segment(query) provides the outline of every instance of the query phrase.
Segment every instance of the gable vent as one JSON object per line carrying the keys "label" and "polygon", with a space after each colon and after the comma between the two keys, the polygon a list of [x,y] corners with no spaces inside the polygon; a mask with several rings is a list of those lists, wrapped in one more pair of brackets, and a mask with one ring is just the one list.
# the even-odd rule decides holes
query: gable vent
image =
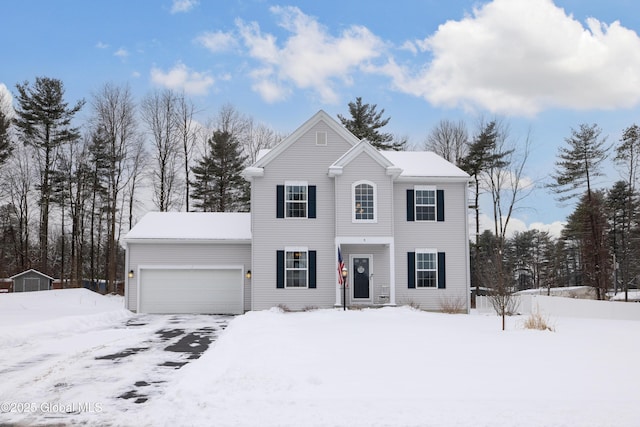
{"label": "gable vent", "polygon": [[316,132],[316,145],[326,146],[327,144],[327,132]]}

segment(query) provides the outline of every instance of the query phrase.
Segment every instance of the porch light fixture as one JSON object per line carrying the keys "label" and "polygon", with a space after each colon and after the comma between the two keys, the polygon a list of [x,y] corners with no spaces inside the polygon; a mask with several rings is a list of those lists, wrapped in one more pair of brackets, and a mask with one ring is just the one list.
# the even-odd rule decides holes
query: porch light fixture
{"label": "porch light fixture", "polygon": [[343,311],[346,311],[346,293],[347,281],[348,271],[346,266],[342,266],[341,274],[343,279]]}
{"label": "porch light fixture", "polygon": [[134,271],[132,270],[131,269],[128,273],[128,278],[131,279],[134,277]]}
{"label": "porch light fixture", "polygon": [[245,273],[245,277],[248,279],[251,279],[252,274],[251,271],[252,270],[247,270],[246,275]]}

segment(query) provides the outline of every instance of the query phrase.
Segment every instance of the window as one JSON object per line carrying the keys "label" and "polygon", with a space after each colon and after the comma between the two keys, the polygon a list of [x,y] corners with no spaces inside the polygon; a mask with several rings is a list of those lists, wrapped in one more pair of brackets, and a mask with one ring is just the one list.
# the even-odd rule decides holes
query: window
{"label": "window", "polygon": [[287,218],[307,218],[307,183],[289,183],[285,185],[285,212]]}
{"label": "window", "polygon": [[374,184],[367,182],[356,182],[353,186],[353,220],[356,221],[372,222],[376,220],[376,215],[375,186]]}
{"label": "window", "polygon": [[445,221],[445,195],[444,190],[435,188],[434,186],[415,186],[417,187],[407,189],[407,221],[436,221],[441,222]]}
{"label": "window", "polygon": [[437,287],[437,255],[435,251],[433,252],[416,252],[416,287],[421,288],[433,288]]}
{"label": "window", "polygon": [[290,288],[290,287],[297,288],[307,288],[308,268],[308,254],[306,250],[285,250],[285,287]]}
{"label": "window", "polygon": [[316,267],[317,259],[317,251],[313,250],[309,250],[305,247],[288,247],[283,250],[276,250],[276,288],[282,289],[286,288],[299,289],[303,288],[314,289],[317,287],[317,271]]}
{"label": "window", "polygon": [[416,221],[436,221],[436,192],[435,188],[417,187],[415,190],[415,217]]}
{"label": "window", "polygon": [[446,289],[446,256],[445,252],[438,252],[434,249],[416,249],[416,252],[408,252],[408,289],[420,288],[425,289]]}

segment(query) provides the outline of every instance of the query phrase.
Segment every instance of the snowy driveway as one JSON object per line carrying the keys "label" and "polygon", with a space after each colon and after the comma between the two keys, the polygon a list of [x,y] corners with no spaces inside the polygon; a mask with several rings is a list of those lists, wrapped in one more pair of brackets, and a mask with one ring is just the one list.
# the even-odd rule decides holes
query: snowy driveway
{"label": "snowy driveway", "polygon": [[91,420],[91,413],[101,419],[99,412],[131,411],[162,394],[182,366],[200,357],[225,328],[232,317],[207,315],[136,315],[111,322],[98,322],[94,325],[86,324],[87,317],[77,316],[78,328],[62,327],[59,332],[35,333],[31,327],[24,340],[14,334],[2,347],[2,362],[0,366],[0,401],[3,405],[0,415],[0,422],[18,422],[28,424],[71,424]]}

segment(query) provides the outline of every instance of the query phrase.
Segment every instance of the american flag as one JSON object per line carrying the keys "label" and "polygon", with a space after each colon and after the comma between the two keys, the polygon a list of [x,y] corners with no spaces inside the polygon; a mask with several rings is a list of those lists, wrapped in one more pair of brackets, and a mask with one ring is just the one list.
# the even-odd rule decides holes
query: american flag
{"label": "american flag", "polygon": [[338,265],[337,269],[338,273],[338,283],[343,286],[343,282],[342,271],[344,267],[344,263],[342,257],[340,248],[338,248]]}

